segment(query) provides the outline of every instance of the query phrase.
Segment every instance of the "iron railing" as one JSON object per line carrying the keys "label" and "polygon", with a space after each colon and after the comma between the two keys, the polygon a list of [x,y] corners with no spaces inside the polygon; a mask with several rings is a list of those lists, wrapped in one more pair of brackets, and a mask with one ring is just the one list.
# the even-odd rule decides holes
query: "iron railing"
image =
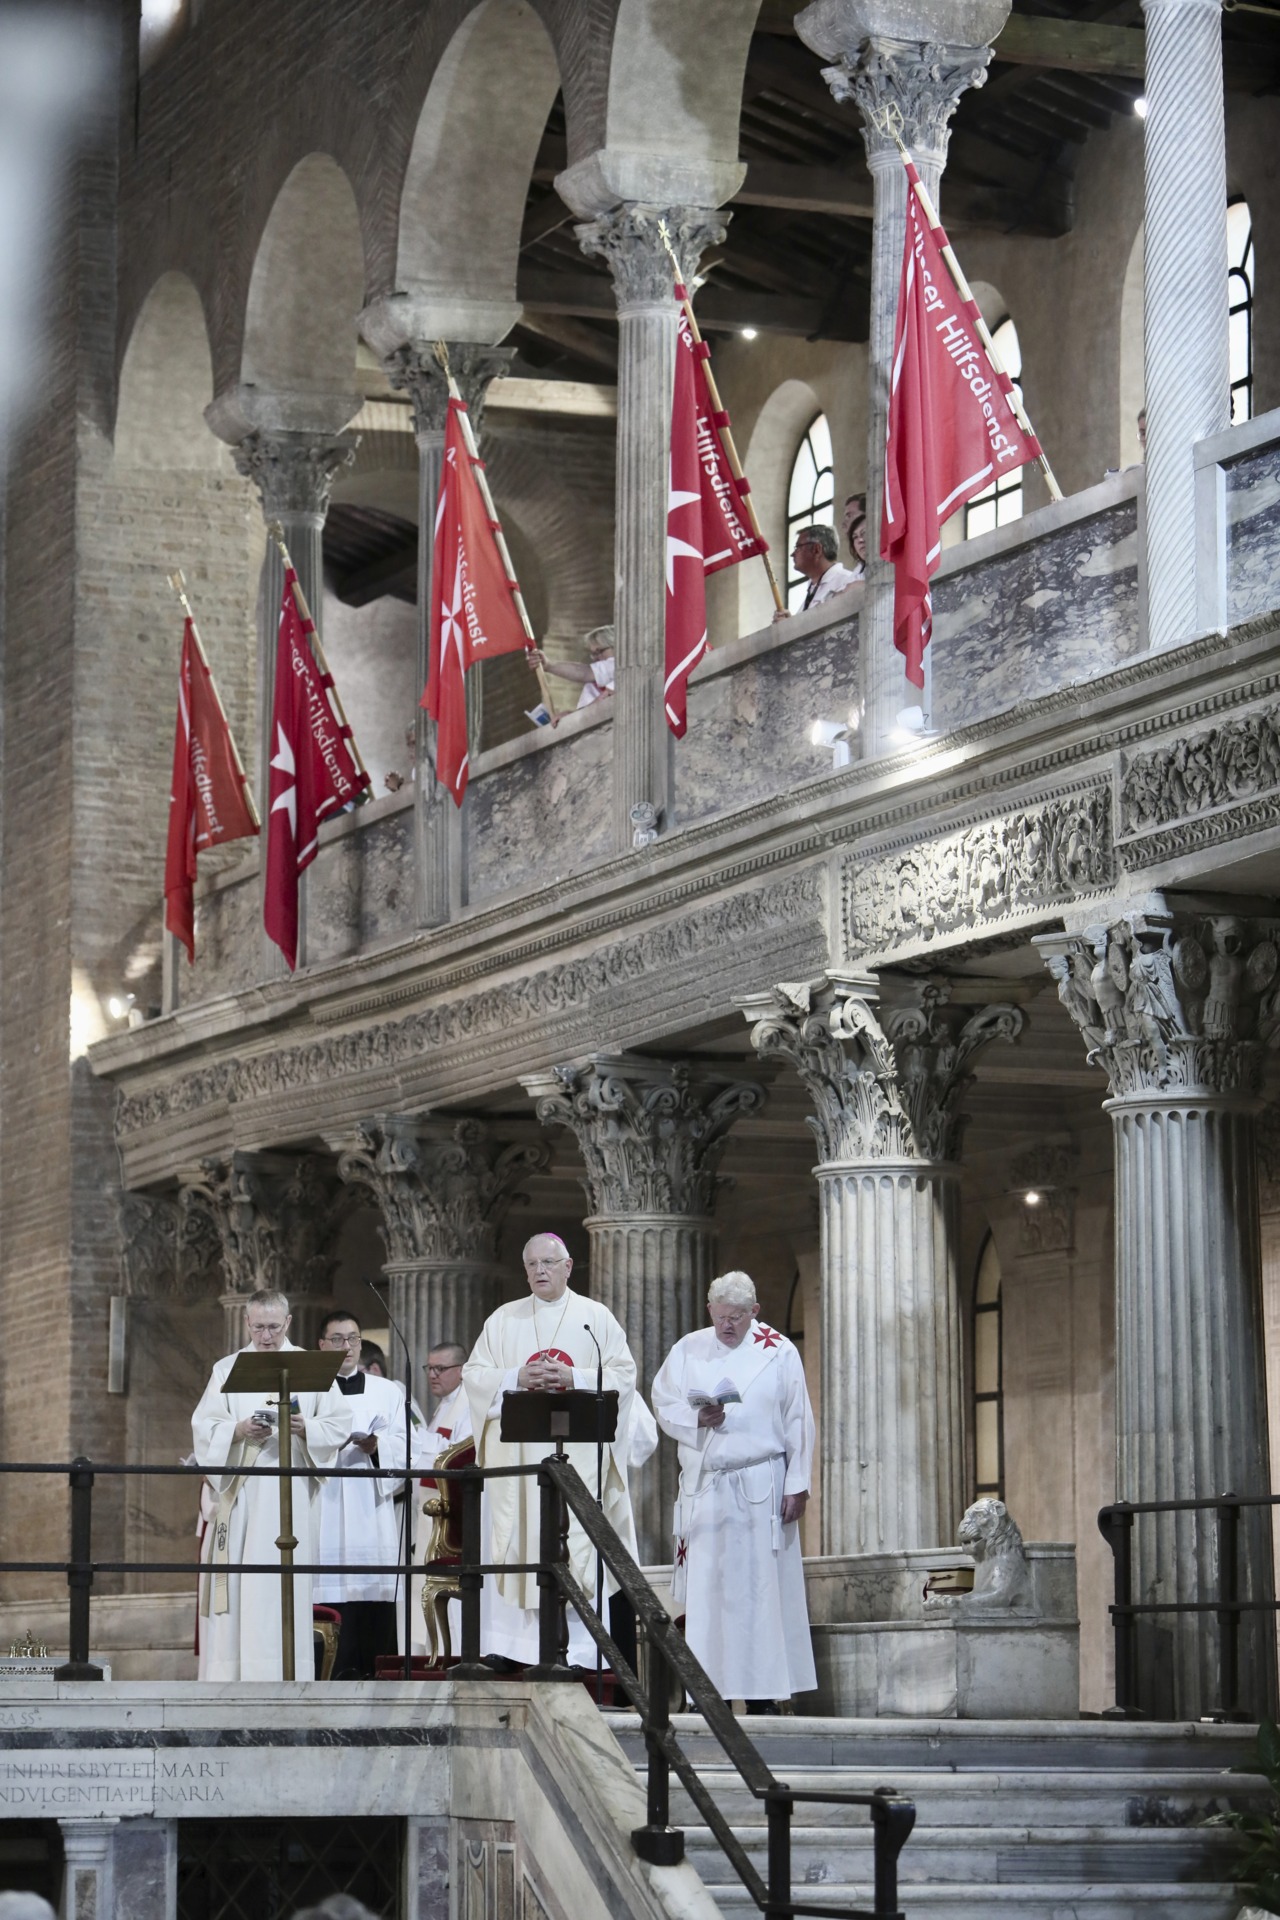
{"label": "iron railing", "polygon": [[[647,1755],[646,1822],[631,1834],[638,1856],[655,1865],[677,1864],[684,1856],[684,1833],[670,1822],[670,1777],[676,1775],[754,1903],[771,1920],[807,1915],[827,1920],[905,1920],[898,1905],[898,1857],[915,1824],[914,1804],[887,1787],[869,1793],[797,1790],[776,1779],[565,1455],[560,1451],[536,1465],[498,1468],[430,1469],[431,1480],[460,1482],[462,1498],[462,1561],[414,1563],[414,1573],[446,1569],[457,1578],[461,1602],[461,1661],[449,1671],[451,1680],[495,1679],[481,1659],[480,1601],[485,1573],[535,1572],[539,1589],[539,1659],[524,1677],[542,1681],[578,1681],[568,1662],[568,1605],[573,1606],[638,1713]],[[104,1672],[91,1660],[91,1604],[97,1575],[200,1575],[202,1568],[192,1561],[95,1560],[91,1549],[94,1482],[101,1477],[203,1477],[202,1467],[103,1464],[81,1457],[70,1463],[0,1463],[0,1474],[44,1474],[65,1478],[70,1491],[70,1551],[66,1560],[0,1560],[0,1574],[62,1573],[68,1588],[68,1659],[53,1676],[68,1681],[101,1681]],[[791,1880],[791,1817],[801,1801],[868,1808],[873,1832],[873,1907],[861,1908],[794,1901]],[[705,1786],[670,1720],[672,1681],[680,1686],[765,1814],[768,1864],[764,1878]],[[481,1494],[486,1479],[537,1475],[540,1489],[539,1561],[518,1566],[483,1563]],[[648,1667],[644,1682],[624,1657],[569,1568],[568,1541],[571,1512],[635,1611],[638,1633],[648,1645]],[[324,1478],[390,1478],[414,1485],[420,1469],[329,1469]],[[251,1467],[236,1469],[244,1477],[313,1479],[314,1468]],[[342,1573],[348,1569],[331,1562],[293,1562],[294,1574]],[[278,1562],[235,1563],[228,1572],[280,1575]],[[361,1572],[403,1576],[406,1566],[361,1566]]]}
{"label": "iron railing", "polygon": [[[1242,1598],[1240,1588],[1241,1559],[1240,1516],[1245,1509],[1270,1509],[1280,1504],[1278,1495],[1238,1496],[1230,1493],[1214,1498],[1140,1502],[1116,1502],[1099,1510],[1098,1526],[1113,1555],[1114,1598],[1109,1610],[1113,1626],[1115,1666],[1115,1716],[1126,1718],[1146,1717],[1140,1697],[1137,1630],[1140,1619],[1157,1615],[1189,1616],[1214,1615],[1217,1624],[1216,1701],[1203,1704],[1202,1719],[1250,1723],[1275,1710],[1273,1700],[1241,1701],[1239,1632],[1245,1613],[1280,1613],[1280,1602],[1273,1598]],[[1135,1520],[1145,1515],[1211,1512],[1215,1517],[1219,1586],[1215,1595],[1192,1601],[1135,1601],[1133,1597],[1133,1531]]]}

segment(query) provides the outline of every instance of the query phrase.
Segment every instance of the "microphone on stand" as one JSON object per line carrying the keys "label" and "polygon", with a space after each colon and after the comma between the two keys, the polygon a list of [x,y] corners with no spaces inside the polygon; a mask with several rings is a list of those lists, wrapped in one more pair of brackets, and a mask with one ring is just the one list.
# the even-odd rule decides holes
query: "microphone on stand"
{"label": "microphone on stand", "polygon": [[386,1314],[388,1324],[399,1340],[405,1356],[405,1438],[406,1448],[404,1492],[405,1496],[404,1527],[404,1679],[412,1679],[412,1582],[413,1548],[411,1520],[412,1485],[410,1471],[412,1448],[412,1355],[407,1341],[386,1300],[372,1280],[365,1276],[365,1282]]}

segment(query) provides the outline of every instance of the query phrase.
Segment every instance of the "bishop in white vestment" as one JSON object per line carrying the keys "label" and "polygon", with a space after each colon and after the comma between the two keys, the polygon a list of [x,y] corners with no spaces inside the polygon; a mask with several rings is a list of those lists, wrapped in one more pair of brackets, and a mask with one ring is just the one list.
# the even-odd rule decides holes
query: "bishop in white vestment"
{"label": "bishop in white vestment", "polygon": [[[627,1479],[627,1451],[637,1370],[621,1325],[605,1306],[568,1288],[572,1262],[559,1237],[547,1233],[530,1239],[523,1252],[530,1296],[499,1308],[487,1321],[463,1372],[474,1432],[478,1434],[477,1465],[488,1467],[539,1462],[554,1450],[551,1442],[520,1446],[499,1439],[503,1395],[523,1390],[596,1389],[598,1341],[603,1364],[603,1388],[619,1392],[617,1440],[604,1448],[603,1511],[634,1558],[637,1550]],[[538,1590],[535,1573],[487,1576],[482,1597],[482,1651],[529,1665],[538,1661]],[[527,1563],[539,1559],[539,1491],[535,1475],[488,1482],[486,1562]],[[583,1531],[571,1513],[568,1546],[572,1573],[595,1605],[596,1558]],[[570,1665],[595,1666],[596,1647],[572,1606],[568,1609]],[[566,1453],[594,1497],[596,1490],[596,1448],[590,1444],[569,1444]],[[617,1584],[606,1576],[606,1596]]]}
{"label": "bishop in white vestment", "polygon": [[[270,1574],[242,1575],[236,1569],[243,1563],[279,1563],[279,1481],[273,1478],[242,1477],[242,1467],[279,1465],[276,1429],[254,1418],[265,1406],[261,1394],[227,1394],[222,1386],[238,1355],[218,1359],[192,1421],[195,1458],[205,1469],[215,1506],[203,1538],[198,1629],[198,1677],[202,1680],[280,1681],[283,1675],[279,1577]],[[304,1565],[318,1558],[320,1476],[335,1464],[353,1423],[350,1408],[335,1386],[322,1393],[299,1393],[293,1422],[292,1465],[312,1468],[312,1477],[293,1480],[293,1529],[298,1542],[295,1558]],[[286,1296],[262,1289],[251,1297],[245,1314],[253,1350],[297,1350],[287,1338],[290,1319]],[[295,1678],[314,1678],[311,1576],[294,1576]]]}
{"label": "bishop in white vestment", "polygon": [[816,1687],[798,1523],[808,1498],[815,1428],[800,1358],[791,1341],[758,1319],[754,1285],[746,1274],[734,1273],[713,1281],[707,1300],[713,1324],[678,1341],[654,1379],[651,1399],[658,1424],[679,1443],[681,1478],[675,1518],[673,1597],[685,1612],[687,1643],[724,1697],[758,1704],[783,1700]]}

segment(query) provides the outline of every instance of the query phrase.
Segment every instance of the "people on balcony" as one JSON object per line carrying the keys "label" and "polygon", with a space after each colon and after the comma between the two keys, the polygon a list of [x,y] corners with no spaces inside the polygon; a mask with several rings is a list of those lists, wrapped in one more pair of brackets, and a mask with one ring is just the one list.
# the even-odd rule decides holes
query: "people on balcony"
{"label": "people on balcony", "polygon": [[[838,561],[838,539],[834,527],[816,524],[801,529],[797,535],[791,558],[796,571],[806,578],[809,583],[801,610],[806,611],[813,606],[822,604],[854,584],[859,576]],[[773,615],[775,622],[790,617],[788,610],[782,608]]]}

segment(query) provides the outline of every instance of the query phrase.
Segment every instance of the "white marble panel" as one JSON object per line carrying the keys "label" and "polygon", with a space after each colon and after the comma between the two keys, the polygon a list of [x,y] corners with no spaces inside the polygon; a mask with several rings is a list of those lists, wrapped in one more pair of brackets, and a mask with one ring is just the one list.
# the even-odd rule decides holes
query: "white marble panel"
{"label": "white marble panel", "polygon": [[252,1746],[161,1748],[154,1754],[154,1803],[156,1815],[171,1817],[254,1818],[269,1808],[272,1817],[347,1817],[357,1808],[361,1817],[405,1817],[449,1810],[449,1749],[420,1746]]}

